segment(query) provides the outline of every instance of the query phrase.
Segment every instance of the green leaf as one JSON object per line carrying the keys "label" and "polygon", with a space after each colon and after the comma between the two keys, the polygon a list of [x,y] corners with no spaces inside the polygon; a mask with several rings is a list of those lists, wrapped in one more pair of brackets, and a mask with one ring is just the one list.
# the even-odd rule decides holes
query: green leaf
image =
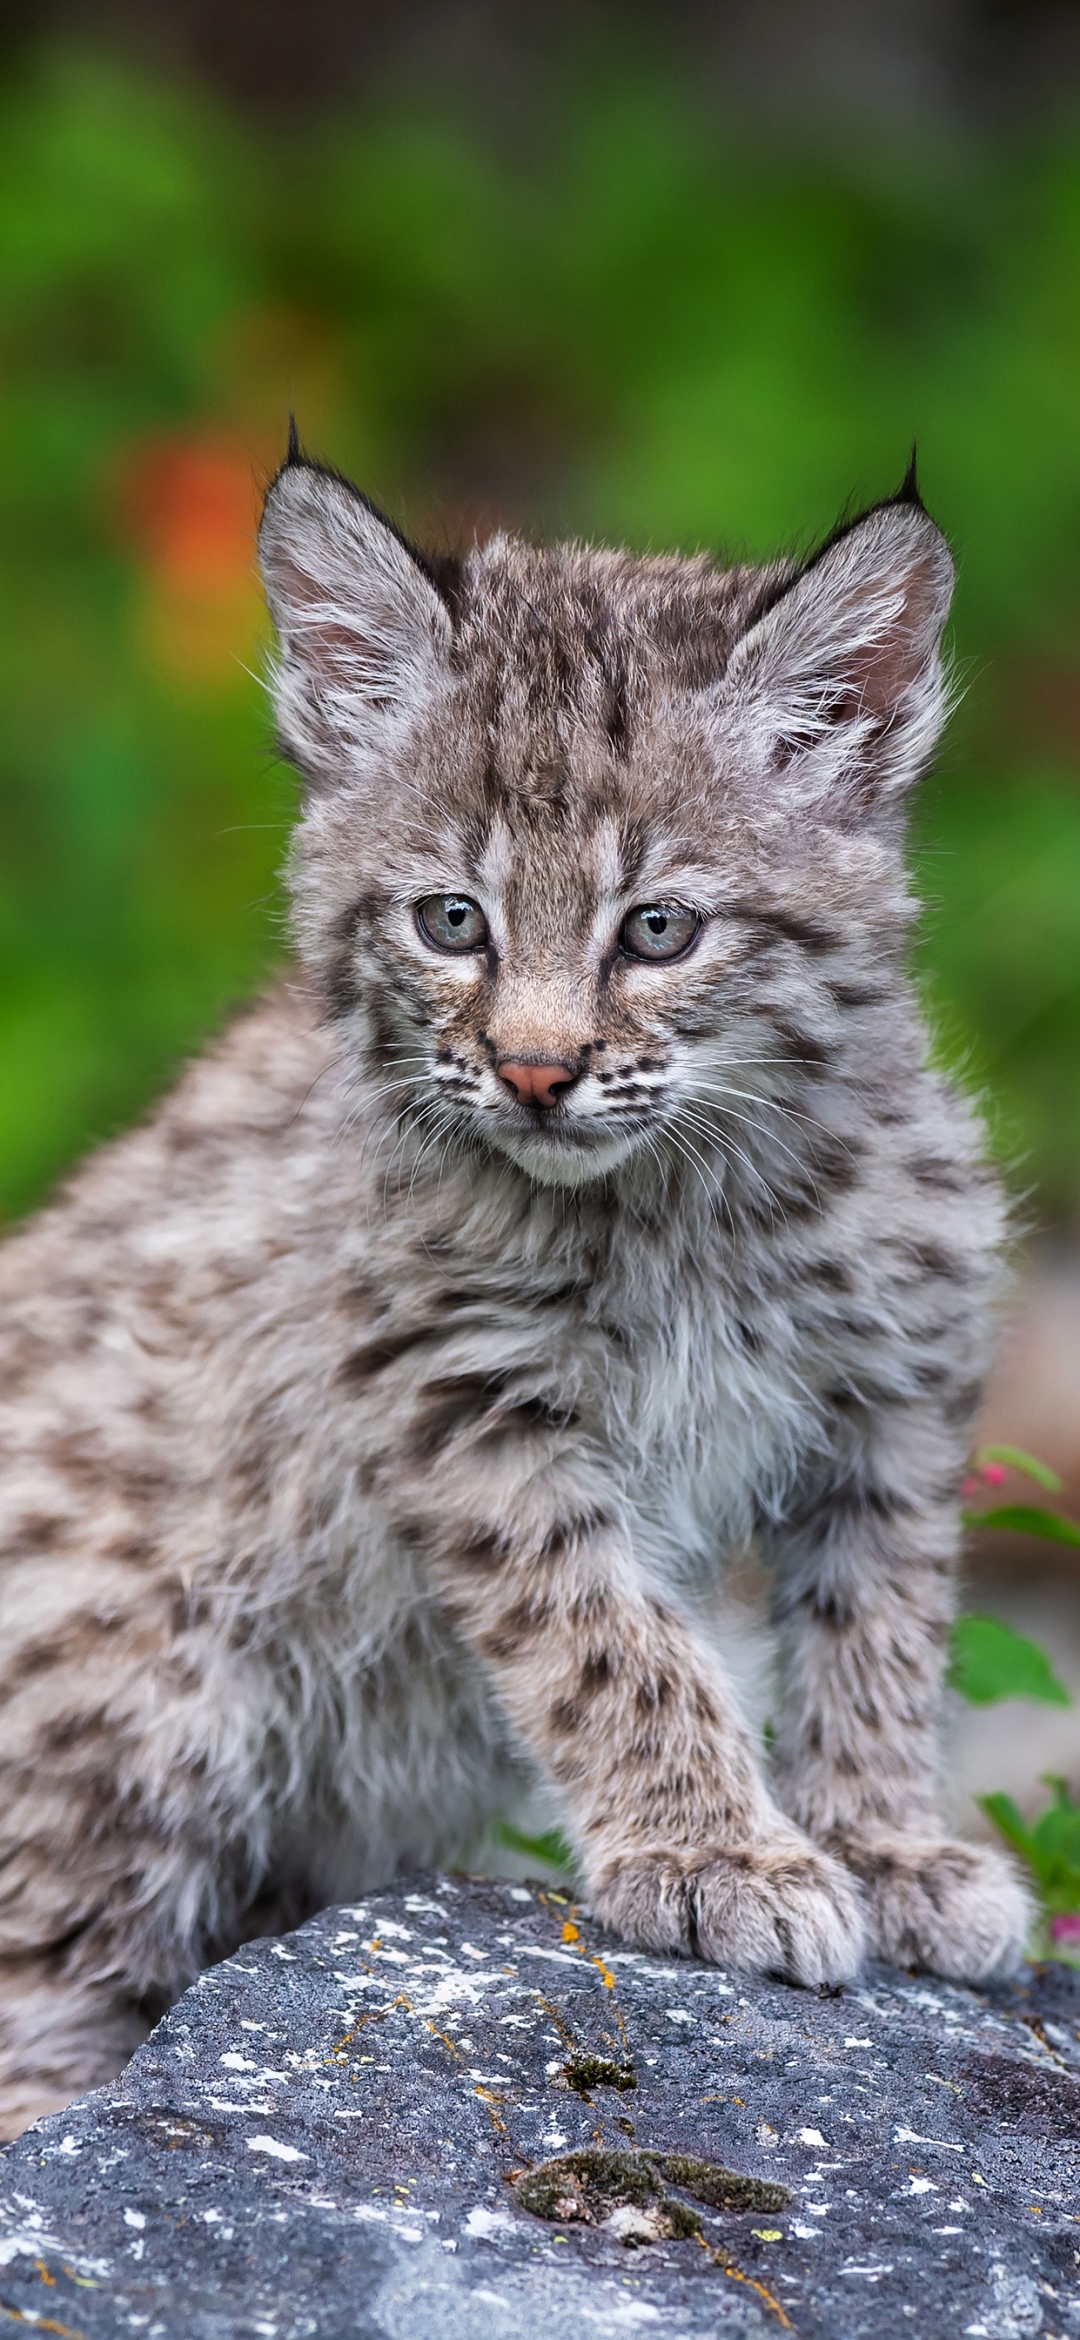
{"label": "green leaf", "polygon": [[988,1461],[1001,1463],[1019,1471],[1049,1491],[1061,1492],[1062,1480],[1052,1468],[1021,1448],[1006,1444],[993,1444],[980,1449],[975,1459],[978,1466]]}
{"label": "green leaf", "polygon": [[572,1877],[577,1865],[573,1851],[559,1830],[553,1829],[538,1836],[527,1835],[508,1822],[496,1823],[493,1833],[497,1841],[506,1848],[514,1850]]}
{"label": "green leaf", "polygon": [[1065,1780],[1053,1775],[1043,1775],[1043,1781],[1053,1790],[1053,1800],[1033,1826],[1033,1836],[1043,1854],[1075,1869],[1080,1877],[1080,1809],[1071,1801]]}
{"label": "green leaf", "polygon": [[1071,1913],[1080,1908],[1080,1809],[1072,1802],[1064,1780],[1044,1774],[1052,1792],[1052,1802],[1032,1825],[1025,1822],[1011,1798],[999,1792],[979,1799],[982,1808],[1007,1841],[1029,1866],[1037,1883],[1045,1915]]}
{"label": "green leaf", "polygon": [[1001,1620],[991,1616],[968,1614],[957,1619],[952,1631],[948,1683],[972,1704],[983,1705],[1020,1696],[1063,1707],[1072,1704],[1069,1692],[1056,1677],[1045,1654],[1036,1643],[1019,1634]]}
{"label": "green leaf", "polygon": [[1002,1791],[977,1798],[980,1806],[1010,1844],[1025,1860],[1034,1865],[1039,1849],[1032,1832],[1012,1799]]}
{"label": "green leaf", "polygon": [[1080,1526],[1063,1515],[1033,1506],[1003,1506],[984,1511],[963,1511],[962,1517],[966,1525],[1003,1529],[1030,1534],[1052,1541],[1080,1547]]}

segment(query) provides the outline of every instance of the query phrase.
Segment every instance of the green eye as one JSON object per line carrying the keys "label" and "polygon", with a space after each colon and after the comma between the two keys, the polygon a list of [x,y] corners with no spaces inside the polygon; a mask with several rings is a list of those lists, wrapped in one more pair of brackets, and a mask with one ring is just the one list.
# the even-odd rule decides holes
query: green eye
{"label": "green eye", "polygon": [[428,896],[418,904],[416,914],[420,930],[426,940],[436,948],[447,952],[464,953],[480,950],[488,940],[487,922],[479,905],[469,898],[450,894]]}
{"label": "green eye", "polygon": [[694,940],[700,925],[698,913],[683,906],[671,904],[650,904],[635,909],[628,914],[620,933],[620,948],[629,955],[646,960],[670,960],[681,956]]}

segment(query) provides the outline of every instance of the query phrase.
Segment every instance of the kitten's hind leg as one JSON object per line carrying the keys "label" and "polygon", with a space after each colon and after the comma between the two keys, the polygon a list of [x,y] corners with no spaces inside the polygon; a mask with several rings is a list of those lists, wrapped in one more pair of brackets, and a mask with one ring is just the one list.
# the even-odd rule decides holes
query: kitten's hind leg
{"label": "kitten's hind leg", "polygon": [[52,1955],[0,1958],[0,2140],[9,2141],[43,2115],[64,2108],[73,2098],[117,2076],[151,2027],[147,2015],[108,1982],[74,1979]]}

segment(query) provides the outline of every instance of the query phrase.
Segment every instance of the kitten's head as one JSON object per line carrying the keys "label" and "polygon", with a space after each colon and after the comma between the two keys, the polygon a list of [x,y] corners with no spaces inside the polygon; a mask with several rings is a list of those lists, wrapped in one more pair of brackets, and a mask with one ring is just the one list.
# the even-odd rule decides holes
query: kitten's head
{"label": "kitten's head", "polygon": [[752,1148],[761,1103],[814,1076],[888,986],[908,913],[899,835],[902,799],[932,753],[943,713],[940,644],[954,573],[947,545],[908,481],[899,496],[840,529],[808,563],[722,569],[706,558],[646,558],[573,546],[538,549],[503,535],[455,563],[418,554],[354,487],[293,450],[267,495],[259,548],[279,644],[274,686],[280,740],[309,783],[292,865],[298,945],[378,1085],[408,1113],[497,1149],[537,1180],[570,1185],[607,1173],[638,1146]]}

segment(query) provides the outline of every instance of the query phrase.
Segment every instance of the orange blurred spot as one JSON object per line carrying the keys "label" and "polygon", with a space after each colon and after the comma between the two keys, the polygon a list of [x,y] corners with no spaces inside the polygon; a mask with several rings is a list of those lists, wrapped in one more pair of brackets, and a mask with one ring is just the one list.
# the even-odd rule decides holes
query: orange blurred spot
{"label": "orange blurred spot", "polygon": [[258,456],[240,440],[209,431],[192,431],[141,442],[124,451],[114,485],[119,529],[144,568],[146,580],[139,621],[155,663],[181,682],[214,688],[239,680],[243,665],[251,662],[259,621],[259,593],[255,559],[255,542],[260,496]]}
{"label": "orange blurred spot", "polygon": [[177,590],[215,592],[251,576],[259,500],[252,455],[243,445],[225,440],[177,435],[132,449],[121,474],[121,512],[126,534],[161,582]]}

